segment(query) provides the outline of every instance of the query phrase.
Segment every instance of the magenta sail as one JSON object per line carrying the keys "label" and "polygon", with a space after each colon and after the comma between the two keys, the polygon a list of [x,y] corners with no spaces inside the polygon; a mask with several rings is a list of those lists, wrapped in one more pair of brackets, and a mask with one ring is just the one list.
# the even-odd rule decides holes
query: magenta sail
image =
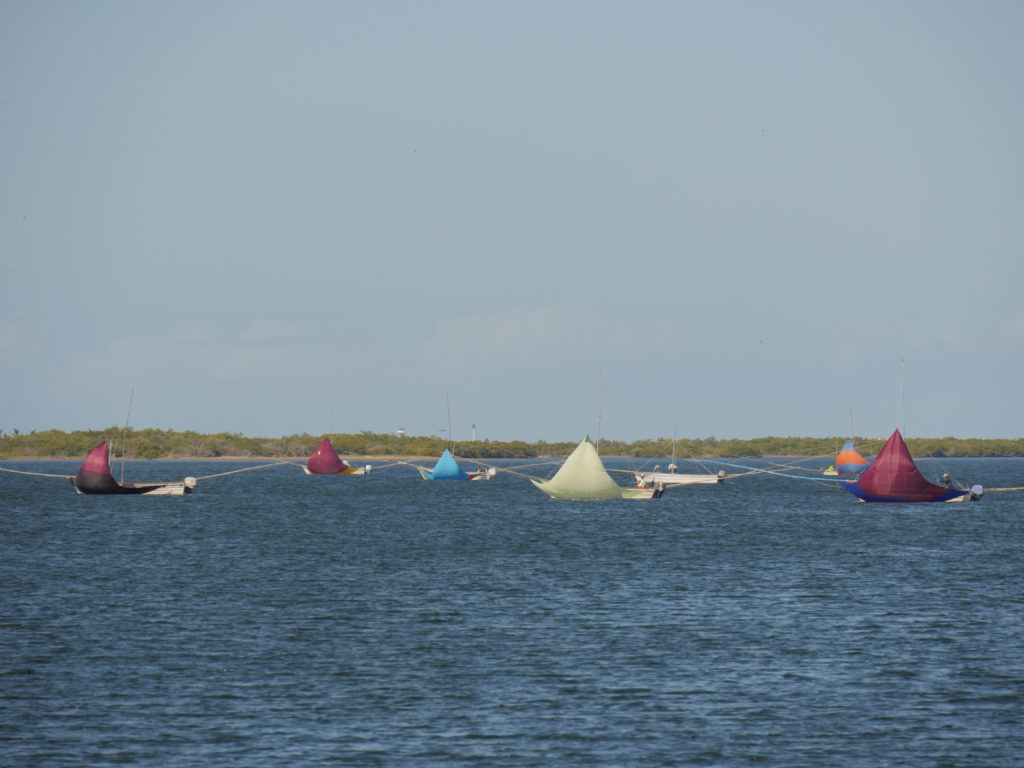
{"label": "magenta sail", "polygon": [[104,441],[92,449],[85,458],[77,474],[70,480],[80,494],[137,494],[160,495],[180,495],[191,492],[195,486],[195,478],[188,478],[179,482],[162,482],[118,483],[113,477],[110,469],[108,441]]}
{"label": "magenta sail", "polygon": [[915,463],[898,429],[891,436],[870,465],[857,481],[844,483],[844,487],[862,500],[872,502],[928,502],[957,500],[972,494],[970,490],[934,485],[924,478]]}
{"label": "magenta sail", "polygon": [[354,468],[340,458],[329,437],[325,437],[307,461],[307,473],[312,474],[346,474],[354,472]]}
{"label": "magenta sail", "polygon": [[77,490],[84,494],[134,493],[139,491],[125,490],[113,479],[109,463],[109,449],[108,442],[104,441],[92,449],[85,458],[74,480],[74,484]]}

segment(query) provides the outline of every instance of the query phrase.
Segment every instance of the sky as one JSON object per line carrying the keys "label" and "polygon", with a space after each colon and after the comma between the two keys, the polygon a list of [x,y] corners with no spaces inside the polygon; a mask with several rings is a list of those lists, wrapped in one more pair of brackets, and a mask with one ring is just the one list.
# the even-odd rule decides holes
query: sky
{"label": "sky", "polygon": [[1024,435],[1024,5],[1018,2],[722,0],[296,1],[4,0],[0,10],[0,430],[97,429],[114,425],[266,436],[370,431],[446,435],[449,401],[453,439],[561,441],[599,432],[604,438],[820,436],[868,436],[1017,438]]}

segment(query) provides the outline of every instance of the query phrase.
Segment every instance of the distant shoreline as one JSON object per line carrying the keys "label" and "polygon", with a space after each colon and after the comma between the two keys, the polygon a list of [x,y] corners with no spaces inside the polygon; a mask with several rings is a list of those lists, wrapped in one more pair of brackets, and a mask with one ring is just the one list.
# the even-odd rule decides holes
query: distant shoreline
{"label": "distant shoreline", "polygon": [[[0,430],[0,458],[72,460],[83,457],[103,440],[121,455],[134,460],[212,460],[234,462],[306,461],[327,439],[341,457],[358,462],[433,461],[447,448],[462,459],[485,461],[501,459],[549,460],[570,455],[580,441],[461,441],[454,445],[438,437],[364,433],[317,436],[305,434],[271,438],[253,438],[231,433],[205,434],[146,428],[126,430],[114,427],[103,430],[67,433],[60,430],[12,434]],[[613,458],[665,461],[673,455],[682,460],[710,461],[754,457],[785,460],[819,458],[827,464],[832,463],[844,443],[852,441],[864,457],[882,448],[884,438],[821,438],[768,436],[746,440],[709,437],[678,439],[656,438],[628,442],[606,438],[600,441],[600,455]],[[963,438],[910,438],[906,441],[914,457],[1005,457],[1024,456],[1024,440]]]}
{"label": "distant shoreline", "polygon": [[[156,458],[125,457],[123,461],[142,462],[223,462],[290,463],[300,467],[306,464],[309,457],[240,456],[198,457],[168,456]],[[696,456],[676,457],[677,462],[701,462],[767,460],[819,460],[825,463],[831,463],[830,456],[772,455],[757,456]],[[410,463],[417,462],[433,462],[437,460],[437,455],[409,456],[396,456],[382,455],[364,457],[344,456],[340,457],[351,464],[362,464],[376,462]],[[564,459],[566,455],[555,455],[520,458],[516,457],[468,457],[456,455],[457,460],[469,463],[477,462],[484,463],[497,461],[530,463]],[[41,457],[20,456],[16,457],[0,457],[0,462],[11,461],[83,461],[83,456],[59,456]],[[601,455],[602,459],[630,460],[648,463],[665,460],[669,457],[641,457],[629,455]],[[1019,456],[946,456],[942,459],[975,459],[1022,458]],[[122,457],[113,457],[110,462],[120,462]],[[922,455],[920,459],[937,458]]]}

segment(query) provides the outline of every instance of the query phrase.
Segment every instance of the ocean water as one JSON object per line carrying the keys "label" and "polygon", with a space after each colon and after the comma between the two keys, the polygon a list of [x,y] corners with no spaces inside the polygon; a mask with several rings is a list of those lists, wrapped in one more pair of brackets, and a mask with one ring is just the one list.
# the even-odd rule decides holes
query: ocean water
{"label": "ocean water", "polygon": [[[735,478],[722,485],[675,489],[652,501],[574,502],[550,500],[519,477],[503,474],[490,483],[424,482],[408,467],[383,468],[365,477],[307,477],[294,467],[278,467],[200,481],[196,494],[179,498],[78,496],[65,481],[0,473],[0,765],[7,766],[605,766],[1020,766],[1024,757],[1024,492],[990,493],[978,504],[866,505],[834,487],[769,475]],[[938,470],[989,487],[1024,486],[1023,459],[946,460]],[[199,477],[247,465],[218,462],[134,462],[126,468],[129,481]],[[76,462],[3,462],[21,470],[73,474]]]}

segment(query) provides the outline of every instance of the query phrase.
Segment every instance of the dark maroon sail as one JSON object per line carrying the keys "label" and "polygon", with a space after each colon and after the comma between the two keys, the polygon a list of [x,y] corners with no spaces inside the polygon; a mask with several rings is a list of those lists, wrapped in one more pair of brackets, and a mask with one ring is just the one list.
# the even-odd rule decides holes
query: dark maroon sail
{"label": "dark maroon sail", "polygon": [[340,458],[329,437],[325,437],[318,446],[307,462],[307,469],[310,474],[342,474],[351,472],[353,468]]}
{"label": "dark maroon sail", "polygon": [[869,467],[857,481],[843,484],[850,492],[867,501],[898,502],[921,502],[946,501],[966,495],[968,491],[934,485],[925,479],[917,467],[898,429],[890,437]]}

